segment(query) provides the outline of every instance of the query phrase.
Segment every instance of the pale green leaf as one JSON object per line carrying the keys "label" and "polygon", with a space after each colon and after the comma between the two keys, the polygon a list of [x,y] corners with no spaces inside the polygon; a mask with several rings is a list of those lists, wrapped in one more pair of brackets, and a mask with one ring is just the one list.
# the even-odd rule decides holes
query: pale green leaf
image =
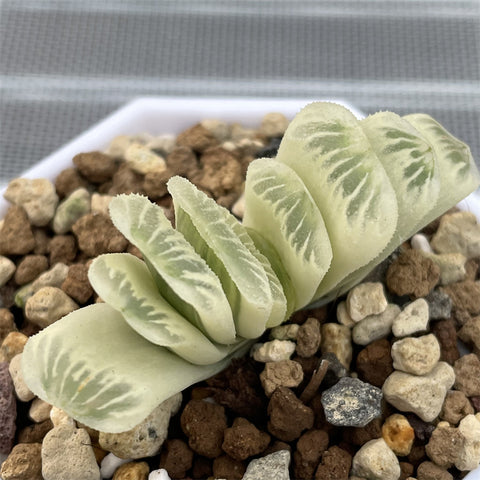
{"label": "pale green leaf", "polygon": [[312,197],[299,177],[291,168],[272,159],[257,159],[250,164],[247,173],[245,192],[245,213],[242,224],[259,232],[277,250],[286,271],[291,279],[296,298],[295,309],[303,307],[311,301],[332,260],[332,249],[322,216]]}
{"label": "pale green leaf", "polygon": [[440,175],[441,187],[439,198],[429,217],[429,221],[435,219],[476,189],[480,183],[480,175],[471,154],[469,147],[449,133],[446,129],[430,116],[426,114],[413,114],[402,117],[415,127],[424,137],[432,145]]}
{"label": "pale green leaf", "polygon": [[286,130],[277,155],[277,160],[291,167],[302,179],[321,213],[330,239],[333,255],[331,266],[314,297],[318,298],[328,293],[345,277],[373,259],[385,248],[395,232],[398,215],[395,193],[387,175],[359,124],[351,112],[339,105],[326,102],[318,102],[309,105],[299,112]]}
{"label": "pale green leaf", "polygon": [[262,263],[259,259],[260,255],[245,229],[228,210],[220,206],[186,179],[176,176],[169,180],[168,187],[173,199],[175,210],[176,227],[194,247],[219,277],[231,305],[238,334],[245,338],[256,338],[262,334],[272,312],[273,301],[270,283]]}
{"label": "pale green leaf", "polygon": [[[164,348],[155,345],[136,333],[125,321],[120,313],[107,304],[98,303],[75,311],[30,338],[25,346],[22,357],[23,376],[28,387],[43,400],[62,409],[75,419],[99,431],[116,433],[128,430],[136,426],[161,403],[192,384],[207,378],[220,371],[228,365],[229,359],[207,366],[193,365]],[[245,353],[245,348],[238,351],[238,355]]]}
{"label": "pale green leaf", "polygon": [[96,258],[92,263],[89,269],[89,279],[92,286],[103,300],[122,313],[123,317],[134,330],[152,343],[167,347],[172,351],[189,362],[202,365],[218,362],[230,353],[233,347],[215,345],[205,335],[182,316],[159,294],[156,284],[146,264],[132,255],[119,253],[102,255]]}
{"label": "pale green leaf", "polygon": [[440,172],[435,160],[432,146],[423,137],[411,124],[394,113],[388,112],[380,112],[363,119],[360,124],[389,177],[397,198],[399,216],[395,235],[397,244],[393,248],[408,238],[426,223],[422,218],[428,218],[430,212],[434,207],[439,197],[440,187]]}
{"label": "pale green leaf", "polygon": [[[258,231],[248,227],[246,227],[247,232],[257,248],[267,259],[276,277],[279,281],[282,290],[287,303],[286,310],[283,320],[287,320],[296,309],[295,308],[296,301],[295,292],[292,282],[286,270],[278,253],[272,244],[265,239]],[[267,327],[271,328],[277,325],[267,321]]]}
{"label": "pale green leaf", "polygon": [[173,228],[160,207],[152,203],[145,197],[138,195],[121,195],[111,200],[110,207],[110,215],[115,225],[129,241],[139,248],[156,281],[162,296],[170,303],[186,318],[216,342],[224,344],[235,343],[235,327],[230,306],[219,279],[192,247],[182,234]]}

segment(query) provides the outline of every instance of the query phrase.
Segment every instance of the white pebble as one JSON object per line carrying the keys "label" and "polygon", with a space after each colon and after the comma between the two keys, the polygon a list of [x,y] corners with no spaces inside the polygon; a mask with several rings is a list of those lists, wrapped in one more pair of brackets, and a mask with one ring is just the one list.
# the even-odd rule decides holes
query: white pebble
{"label": "white pebble", "polygon": [[356,323],[350,316],[345,301],[343,301],[338,304],[336,312],[337,321],[341,324],[346,326],[350,328],[352,328]]}
{"label": "white pebble", "polygon": [[16,269],[15,264],[9,258],[0,255],[0,287],[4,286],[10,279],[13,275]]}
{"label": "white pebble", "polygon": [[164,469],[160,469],[152,471],[151,471],[148,477],[148,480],[171,480],[169,476],[167,471]]}
{"label": "white pebble", "polygon": [[376,315],[370,315],[356,323],[352,330],[352,340],[359,345],[367,345],[375,340],[383,338],[387,336],[391,333],[393,323],[395,319],[399,314],[401,310],[396,304],[389,304],[385,310],[381,313]]}
{"label": "white pebble", "polygon": [[263,343],[258,343],[252,346],[251,353],[255,361],[266,363],[267,362],[274,362],[284,360],[288,360],[294,352],[296,347],[296,343],[288,340],[274,340]]}
{"label": "white pebble", "polygon": [[26,301],[25,310],[25,315],[28,320],[42,328],[45,328],[69,313],[79,308],[78,304],[59,288],[55,287],[44,287],[39,290]]}
{"label": "white pebble", "polygon": [[13,382],[14,386],[15,392],[19,400],[23,402],[27,402],[33,399],[35,395],[28,387],[24,380],[22,368],[21,364],[22,358],[22,353],[19,353],[12,358],[9,365],[9,372]]}
{"label": "white pebble", "polygon": [[356,286],[349,291],[346,301],[348,313],[353,321],[357,322],[370,315],[379,314],[383,312],[387,307],[388,303],[384,291],[383,284],[379,282],[366,282]]}
{"label": "white pebble", "polygon": [[34,422],[39,423],[50,418],[50,412],[53,406],[39,398],[35,398],[32,402],[29,411],[29,416]]}
{"label": "white pebble", "polygon": [[429,334],[417,338],[413,337],[408,337],[393,343],[391,350],[391,354],[393,361],[393,365],[394,369],[399,370],[416,375],[425,375],[432,371],[440,358],[440,345],[435,335]]}
{"label": "white pebble", "polygon": [[344,367],[348,370],[350,369],[350,364],[352,359],[353,351],[351,336],[351,329],[346,326],[331,322],[329,323],[322,324],[321,329],[321,346],[320,348],[322,353],[333,353]]}
{"label": "white pebble", "polygon": [[54,427],[62,425],[68,425],[72,427],[76,427],[76,421],[63,410],[53,405],[50,411],[50,418]]}
{"label": "white pebble", "polygon": [[460,421],[458,428],[463,437],[463,447],[460,451],[459,457],[455,461],[455,465],[460,471],[471,470],[479,467],[480,459],[480,422],[475,415],[469,414]]}
{"label": "white pebble", "polygon": [[100,472],[102,479],[108,479],[112,477],[117,469],[122,465],[133,460],[127,459],[120,458],[113,454],[114,453],[110,453],[105,456],[101,462],[100,468]]}
{"label": "white pebble", "polygon": [[245,210],[245,197],[243,193],[242,194],[234,204],[232,207],[232,213],[237,217],[241,219],[243,218]]}
{"label": "white pebble", "polygon": [[427,301],[423,298],[419,298],[405,307],[393,321],[392,330],[393,334],[397,337],[405,337],[419,332],[426,331],[429,319],[429,307]]}
{"label": "white pebble", "polygon": [[55,187],[50,180],[42,178],[33,179],[17,178],[10,182],[4,194],[5,199],[16,205],[24,207],[31,224],[37,226],[44,226],[48,224],[54,215],[59,199],[56,193]]}
{"label": "white pebble", "polygon": [[466,270],[465,265],[467,261],[466,257],[460,253],[447,253],[443,254],[426,254],[426,257],[432,260],[440,269],[440,285],[446,285],[465,280],[466,276]]}
{"label": "white pebble", "polygon": [[91,211],[93,214],[97,214],[101,213],[109,216],[109,212],[108,208],[111,201],[113,197],[112,195],[93,193],[91,200]]}
{"label": "white pebble", "polygon": [[425,235],[421,234],[415,234],[411,239],[411,245],[413,249],[419,250],[428,253],[433,253],[433,251],[432,247],[431,247],[428,239]]}
{"label": "white pebble", "polygon": [[133,428],[127,431],[119,433],[112,433],[100,432],[99,437],[99,444],[103,449],[112,453],[121,458],[128,458],[135,459],[153,456],[157,454],[168,435],[168,429],[171,416],[175,414],[180,407],[182,400],[182,393],[177,393],[157,406],[142,422]]}
{"label": "white pebble", "polygon": [[129,145],[125,152],[125,160],[131,169],[140,174],[144,175],[151,172],[158,172],[165,171],[167,167],[164,159],[145,146],[138,143],[134,143]]}
{"label": "white pebble", "polygon": [[371,440],[363,445],[353,458],[352,463],[352,473],[362,478],[367,478],[370,480],[398,480],[401,474],[399,462],[395,454],[388,446],[384,438]]}
{"label": "white pebble", "polygon": [[382,388],[385,399],[392,405],[402,412],[412,412],[428,423],[432,421],[440,414],[447,391],[453,386],[455,379],[455,374],[453,368],[445,362],[439,361],[430,373],[422,376],[414,375],[398,371],[394,371],[386,380]]}
{"label": "white pebble", "polygon": [[173,150],[175,146],[175,136],[171,134],[161,134],[163,135],[156,136],[147,141],[148,142],[144,145],[148,148],[152,150],[158,150],[166,154],[168,154]]}
{"label": "white pebble", "polygon": [[299,324],[288,324],[286,325],[282,325],[275,327],[270,330],[270,338],[280,340],[295,340],[297,337],[299,329]]}
{"label": "white pebble", "polygon": [[206,119],[201,121],[201,125],[208,130],[221,142],[227,141],[230,137],[231,133],[231,129],[230,125],[226,122],[222,120],[216,119]]}

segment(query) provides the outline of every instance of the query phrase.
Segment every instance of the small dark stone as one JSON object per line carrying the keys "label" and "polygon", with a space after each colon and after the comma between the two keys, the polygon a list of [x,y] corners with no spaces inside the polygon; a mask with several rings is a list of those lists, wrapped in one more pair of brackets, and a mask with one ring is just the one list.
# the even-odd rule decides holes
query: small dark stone
{"label": "small dark stone", "polygon": [[258,150],[255,155],[255,158],[273,158],[277,155],[278,149],[282,139],[282,137],[274,137],[270,140],[269,144]]}
{"label": "small dark stone", "polygon": [[336,384],[340,378],[342,378],[346,376],[348,372],[344,365],[340,362],[335,354],[331,352],[325,352],[321,357],[319,363],[323,360],[327,360],[329,363],[328,367],[327,372],[322,382],[322,388],[328,388]]}
{"label": "small dark stone", "polygon": [[404,414],[411,426],[414,430],[416,438],[422,442],[427,442],[435,429],[434,425],[423,421],[419,417],[412,413],[404,412]]}
{"label": "small dark stone", "polygon": [[324,408],[327,421],[332,424],[338,426],[347,426],[362,427],[377,417],[381,415],[381,402],[383,395],[380,389],[358,379],[349,377],[342,377],[338,383],[322,393],[322,403]]}

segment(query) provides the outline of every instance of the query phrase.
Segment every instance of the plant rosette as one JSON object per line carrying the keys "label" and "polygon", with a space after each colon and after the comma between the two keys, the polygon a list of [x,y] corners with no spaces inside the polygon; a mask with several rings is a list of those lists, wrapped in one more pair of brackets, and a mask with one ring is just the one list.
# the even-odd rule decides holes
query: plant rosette
{"label": "plant rosette", "polygon": [[[26,173],[27,178],[41,177],[39,168],[51,169],[45,177],[55,180],[57,167],[67,168],[73,156],[83,178],[92,182],[78,152],[103,149],[108,155],[95,153],[90,160],[102,161],[102,155],[115,164],[120,157],[131,178],[143,178],[142,195],[127,193],[107,179],[99,190],[111,194],[107,213],[124,241],[111,241],[101,254],[89,254],[78,233],[83,191],[88,196],[88,184],[65,197],[77,195],[67,208],[64,199],[53,216],[44,221],[17,192],[22,188],[10,183],[4,197],[24,208],[31,224],[42,229],[48,224],[58,236],[75,238],[89,259],[88,280],[100,300],[80,308],[73,302],[69,313],[53,319],[41,316],[49,307],[42,304],[39,316],[25,314],[42,330],[29,338],[21,355],[21,379],[35,396],[63,410],[81,424],[112,435],[136,428],[159,406],[187,388],[224,370],[234,358],[243,357],[266,331],[284,324],[296,311],[321,306],[348,295],[346,307],[354,342],[365,346],[357,327],[366,317],[381,316],[389,304],[384,296],[377,310],[362,312],[352,299],[353,288],[406,241],[479,187],[479,175],[468,148],[428,115],[414,114],[403,117],[385,111],[365,118],[338,102],[313,102],[299,110],[299,102],[231,102],[226,110],[222,101],[181,102],[164,99],[141,99],[115,114]],[[441,413],[415,409],[406,399],[386,387],[390,376],[381,390],[359,380],[369,396],[383,397],[400,412],[415,412],[424,421],[432,421]],[[16,292],[15,303],[27,312],[37,291],[30,282]],[[258,113],[283,110],[288,114],[265,117],[257,131],[219,121],[247,120],[258,125]],[[322,399],[328,421],[337,426],[362,427],[382,413],[378,409],[359,423],[330,419],[325,392]],[[193,152],[189,167],[176,171],[170,161],[174,149]],[[475,453],[464,459],[469,445],[450,462],[460,470],[472,470]],[[215,148],[230,156],[230,169],[207,156]],[[173,125],[167,127],[154,119],[169,108],[175,110]],[[361,475],[368,468],[358,451],[353,460],[352,472]],[[156,135],[187,127],[191,137],[174,139]],[[390,326],[397,337],[413,338],[426,327],[402,334],[396,318]],[[270,158],[260,156],[271,143],[277,143],[278,151]],[[476,194],[463,201],[466,208],[479,208]],[[151,135],[140,137],[117,137],[121,134],[150,130]],[[394,358],[394,369],[419,375]],[[66,225],[59,214],[62,208],[75,219]],[[216,168],[221,170],[217,184],[207,181]],[[193,127],[191,112],[195,106],[201,122]],[[421,375],[433,375],[438,362],[438,358]],[[434,252],[423,255],[435,265]],[[455,383],[445,380],[445,394]],[[398,478],[394,459],[391,479]],[[340,395],[346,398],[351,394],[345,386]],[[329,334],[321,327],[325,345]],[[110,147],[103,142],[116,136]],[[240,205],[237,217],[230,212]],[[89,206],[85,212],[95,221]]]}

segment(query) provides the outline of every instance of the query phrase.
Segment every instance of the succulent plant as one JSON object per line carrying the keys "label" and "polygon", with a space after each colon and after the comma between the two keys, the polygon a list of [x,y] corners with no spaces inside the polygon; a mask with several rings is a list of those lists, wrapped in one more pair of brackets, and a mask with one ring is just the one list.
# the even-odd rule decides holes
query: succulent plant
{"label": "succulent plant", "polygon": [[478,187],[480,177],[467,146],[454,137],[428,115],[416,114],[403,117],[384,111],[360,121],[344,107],[322,101],[306,106],[289,125],[275,159],[257,159],[249,165],[245,187],[245,214],[242,223],[184,178],[172,177],[167,185],[175,207],[175,229],[159,207],[140,195],[121,195],[112,200],[109,213],[116,227],[141,251],[144,261],[128,253],[100,255],[93,261],[89,273],[90,282],[103,301],[74,311],[29,339],[23,353],[23,370],[26,383],[35,394],[89,426],[105,432],[122,432],[135,426],[161,402],[194,383],[207,378],[226,367],[233,356],[243,355],[266,329],[283,323],[295,311],[318,302],[325,302],[347,291],[406,239]]}

